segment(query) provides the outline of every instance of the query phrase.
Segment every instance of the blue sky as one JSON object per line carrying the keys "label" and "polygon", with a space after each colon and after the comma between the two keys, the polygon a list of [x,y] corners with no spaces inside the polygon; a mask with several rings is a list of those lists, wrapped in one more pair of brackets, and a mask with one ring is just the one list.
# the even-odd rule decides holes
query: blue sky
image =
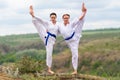
{"label": "blue sky", "polygon": [[67,13],[69,13],[71,16],[71,20],[75,18],[80,16],[81,12],[81,3],[84,1],[88,10],[86,17],[85,25],[84,25],[83,29],[95,29],[112,28],[120,28],[120,4],[119,0],[0,0],[0,36],[5,35],[18,34],[35,33],[37,32],[31,21],[31,17],[29,14],[29,6],[32,5],[34,6],[35,11],[35,15],[42,18],[42,19],[49,20],[49,14],[52,12],[56,12],[58,16],[57,20],[61,22],[62,20],[61,18],[62,14]]}

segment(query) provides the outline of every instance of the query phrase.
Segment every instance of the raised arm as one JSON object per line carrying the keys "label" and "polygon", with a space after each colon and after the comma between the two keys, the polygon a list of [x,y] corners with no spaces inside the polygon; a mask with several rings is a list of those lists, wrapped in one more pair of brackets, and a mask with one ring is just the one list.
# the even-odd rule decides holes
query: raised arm
{"label": "raised arm", "polygon": [[82,3],[82,14],[79,19],[80,20],[81,20],[85,17],[87,10],[84,3]]}

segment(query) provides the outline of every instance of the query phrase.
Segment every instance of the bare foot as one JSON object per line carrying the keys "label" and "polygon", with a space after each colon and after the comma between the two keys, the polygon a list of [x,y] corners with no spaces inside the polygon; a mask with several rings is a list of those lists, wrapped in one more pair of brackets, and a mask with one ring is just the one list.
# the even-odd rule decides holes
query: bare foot
{"label": "bare foot", "polygon": [[34,14],[32,4],[29,9],[30,9],[30,12],[29,12],[33,18],[34,16]]}
{"label": "bare foot", "polygon": [[71,74],[73,75],[77,75],[77,71],[76,70]]}
{"label": "bare foot", "polygon": [[87,10],[84,3],[82,3],[82,12],[86,12]]}
{"label": "bare foot", "polygon": [[52,70],[48,70],[48,73],[53,74],[55,74]]}

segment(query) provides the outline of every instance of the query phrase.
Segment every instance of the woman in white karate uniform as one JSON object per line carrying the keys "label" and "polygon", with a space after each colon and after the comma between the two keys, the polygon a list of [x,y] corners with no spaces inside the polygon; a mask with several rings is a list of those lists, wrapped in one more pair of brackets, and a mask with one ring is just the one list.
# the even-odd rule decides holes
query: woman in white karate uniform
{"label": "woman in white karate uniform", "polygon": [[69,14],[65,14],[62,16],[63,20],[63,23],[60,25],[59,30],[62,35],[67,43],[72,53],[72,62],[74,70],[75,71],[71,74],[77,74],[78,60],[78,49],[79,43],[81,36],[82,29],[84,21],[84,18],[87,10],[84,5],[84,2],[82,5],[82,15],[78,18],[77,18],[71,22],[69,22],[70,15]]}
{"label": "woman in white karate uniform", "polygon": [[51,13],[50,16],[51,21],[45,21],[41,19],[34,16],[33,8],[34,7],[30,6],[30,13],[32,17],[32,21],[36,28],[42,41],[43,41],[46,47],[46,54],[47,52],[46,59],[46,63],[48,67],[48,71],[50,74],[54,74],[54,73],[51,69],[52,62],[52,58],[53,46],[55,42],[57,33],[58,33],[58,24],[56,20],[57,16],[56,13]]}

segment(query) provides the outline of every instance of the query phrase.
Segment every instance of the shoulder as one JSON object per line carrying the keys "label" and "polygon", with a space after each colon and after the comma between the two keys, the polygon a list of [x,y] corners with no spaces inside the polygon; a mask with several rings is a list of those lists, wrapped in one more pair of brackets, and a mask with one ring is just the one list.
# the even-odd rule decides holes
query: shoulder
{"label": "shoulder", "polygon": [[62,26],[62,22],[57,22],[56,25],[57,23],[58,27]]}
{"label": "shoulder", "polygon": [[78,19],[77,17],[73,19],[72,22],[75,22],[79,21],[79,17]]}
{"label": "shoulder", "polygon": [[62,23],[60,22],[56,22],[57,25],[60,25]]}

